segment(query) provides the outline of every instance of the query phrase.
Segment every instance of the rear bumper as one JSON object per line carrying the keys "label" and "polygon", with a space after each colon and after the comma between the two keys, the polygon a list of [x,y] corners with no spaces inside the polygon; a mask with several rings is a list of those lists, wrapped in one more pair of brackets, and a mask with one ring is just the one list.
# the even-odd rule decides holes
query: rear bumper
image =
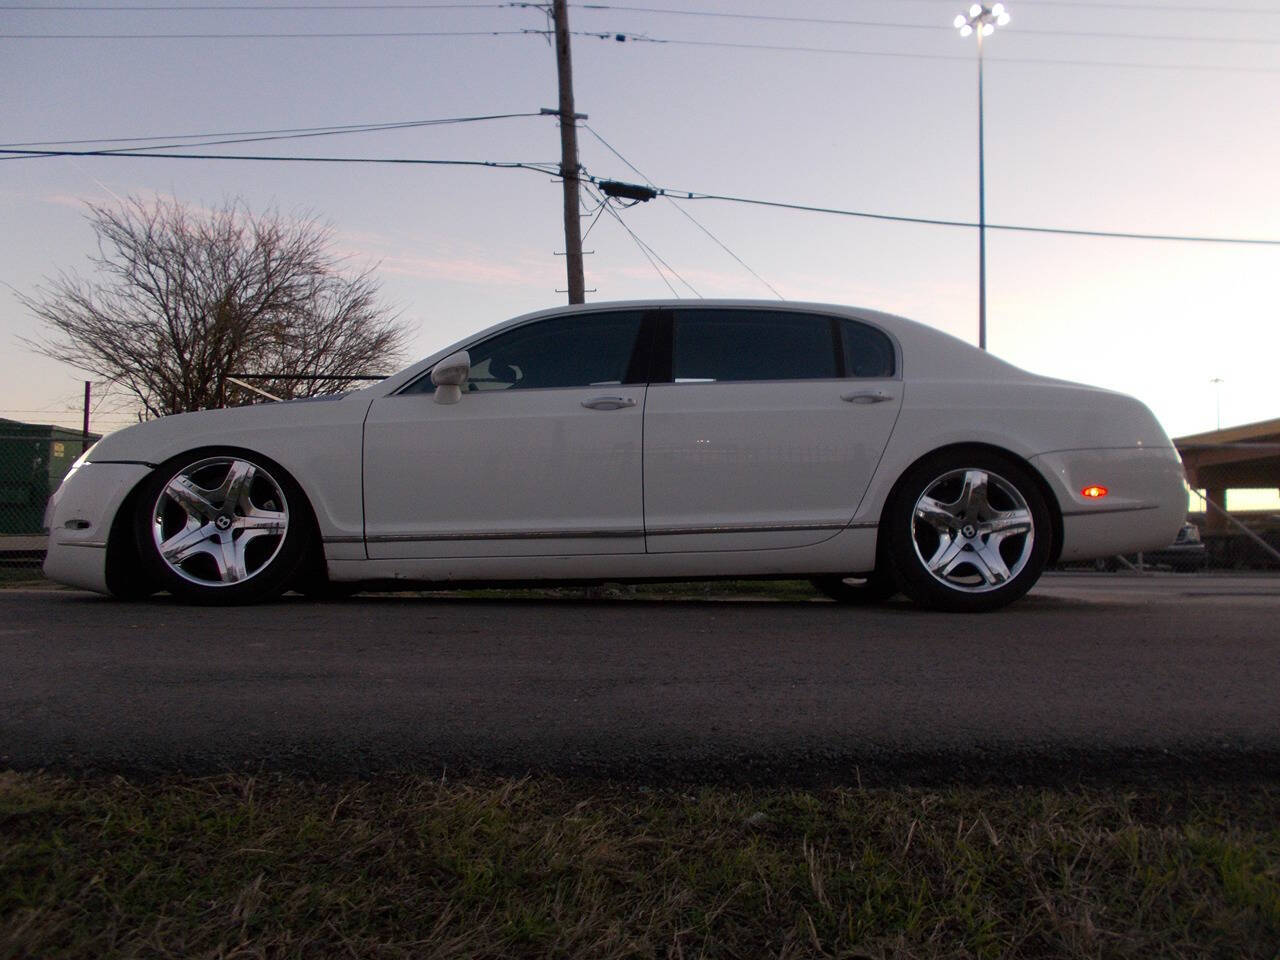
{"label": "rear bumper", "polygon": [[127,494],[152,471],[150,465],[133,463],[86,463],[68,477],[51,498],[46,514],[50,531],[43,571],[48,578],[57,582],[102,593],[109,593],[106,578],[107,547],[112,524]]}
{"label": "rear bumper", "polygon": [[[1059,559],[1067,561],[1166,548],[1175,540],[1189,509],[1181,459],[1173,448],[1134,447],[1059,451],[1034,457],[1031,462],[1050,483],[1063,518],[1063,548]],[[1080,491],[1091,485],[1107,487],[1107,496],[1097,499],[1085,498]]]}

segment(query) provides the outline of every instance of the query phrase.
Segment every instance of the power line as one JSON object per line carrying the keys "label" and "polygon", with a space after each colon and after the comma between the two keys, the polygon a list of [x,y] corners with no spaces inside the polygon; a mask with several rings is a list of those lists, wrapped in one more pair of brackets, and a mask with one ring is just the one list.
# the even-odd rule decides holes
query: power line
{"label": "power line", "polygon": [[642,240],[623,219],[616,209],[608,202],[607,198],[599,196],[592,192],[593,197],[598,200],[636,244],[646,258],[658,273],[674,296],[679,298],[679,294],[658,265],[660,263],[674,276],[697,297],[701,299],[702,295],[650,246]]}
{"label": "power line", "polygon": [[[658,188],[661,195],[670,193],[687,200],[715,200],[782,209],[830,214],[882,221],[937,226],[978,228],[977,222],[893,215],[750,198]],[[1121,231],[1109,231],[1002,224],[995,224],[988,222],[985,229],[1044,234],[1104,238],[1267,246],[1280,246],[1280,239],[1239,238],[1199,235],[1163,234]],[[595,182],[601,178],[590,177]]]}
{"label": "power line", "polygon": [[0,149],[0,154],[20,158],[77,157],[104,157],[134,159],[238,160],[245,161],[373,164],[483,167],[503,169],[525,169],[553,176],[558,174],[559,164],[552,162],[512,162],[402,158],[325,157],[179,153],[146,153],[103,150],[73,151]]}
{"label": "power line", "polygon": [[[576,5],[585,10],[639,12],[678,16],[737,20],[759,22],[845,26],[878,29],[920,30],[951,33],[953,29],[950,25],[895,22],[870,20],[742,13],[639,6],[588,3]],[[1021,35],[1130,39],[1203,43],[1236,43],[1266,45],[1280,45],[1280,39],[1270,39],[1115,32],[1066,30],[1019,27],[1016,34]]]}
{"label": "power line", "polygon": [[605,208],[630,237],[653,267],[675,298],[679,298],[680,294],[665,275],[655,259],[656,254],[652,253],[650,248],[634,233],[617,212],[606,201]]}
{"label": "power line", "polygon": [[[636,34],[579,31],[574,35],[611,41],[791,52],[815,53],[819,54],[961,62],[972,63],[972,57],[964,55],[935,54],[775,44],[762,44],[721,41],[662,38]],[[1280,74],[1280,68],[1188,64],[1159,64],[1125,61],[1091,60],[1055,58],[987,56],[986,63],[1028,64],[1066,66],[1109,67],[1200,72],[1235,72],[1261,74]]]}
{"label": "power line", "polygon": [[18,142],[0,145],[5,148],[26,147],[71,146],[93,143],[139,143],[147,141],[174,139],[184,140],[244,136],[256,136],[360,132],[420,127],[522,117],[539,117],[541,113],[512,113],[422,120],[400,121],[276,129],[227,131],[206,133],[156,135],[147,137],[106,137],[72,140]]}
{"label": "power line", "polygon": [[832,18],[808,17],[781,15],[756,14],[625,5],[584,3],[573,5],[585,10],[639,12],[681,16],[754,21],[800,23],[822,25],[839,25],[933,30],[938,29],[952,29],[931,24],[914,24]]}
{"label": "power line", "polygon": [[596,225],[599,221],[607,203],[605,200],[599,203],[594,211],[589,211],[587,215],[595,213],[587,229],[583,234],[581,239],[584,244],[585,242]]}
{"label": "power line", "polygon": [[630,229],[615,211],[606,203],[605,207],[631,237],[650,264],[658,274],[663,283],[667,286],[673,297],[680,298],[680,295],[650,254],[643,243]]}
{"label": "power line", "polygon": [[[476,38],[520,36],[550,36],[547,30],[526,29],[522,30],[458,31],[411,31],[227,33],[0,34],[0,40],[269,40]],[[572,31],[573,36],[612,41],[783,52],[794,52],[881,58],[965,62],[972,61],[969,56],[890,51],[655,37],[647,35],[615,32]],[[1240,73],[1270,75],[1280,74],[1280,68],[1181,63],[1161,64],[1143,62],[1062,58],[997,56],[985,58],[990,63],[1123,68],[1171,71]],[[1221,42],[1263,42],[1280,45],[1280,41],[1226,40]],[[531,3],[514,5],[533,7],[539,6]],[[1118,34],[1105,34],[1109,37],[1123,37]]]}
{"label": "power line", "polygon": [[0,39],[17,40],[137,40],[213,39],[219,40],[258,39],[413,38],[430,38],[434,37],[467,38],[527,35],[531,34],[544,35],[547,31],[521,30],[490,30],[486,31],[397,31],[375,32],[318,32],[296,33],[195,33],[97,34],[0,34]]}
{"label": "power line", "polygon": [[[1036,0],[1032,3],[1027,3],[1027,7],[1049,7],[1092,8],[1148,11],[1223,14],[1249,14],[1272,15],[1280,14],[1280,10],[1245,7],[1185,6],[1176,6],[1163,3],[1099,2],[1095,0]],[[933,0],[918,0],[918,2],[933,2]]]}
{"label": "power line", "polygon": [[[323,3],[207,4],[184,5],[174,4],[116,4],[94,5],[72,4],[46,5],[20,4],[0,4],[0,10],[45,12],[50,11],[178,11],[307,10],[311,11],[461,9],[524,8],[543,8],[546,4],[534,2],[477,3],[435,2],[425,1],[409,3],[331,4]],[[1031,4],[1023,1],[1029,7],[1096,8],[1111,10],[1155,11],[1163,13],[1254,15],[1280,16],[1280,10],[1249,7],[1177,6],[1161,3],[1101,2],[1086,0],[1038,0]],[[583,9],[627,10],[683,14],[687,11],[658,8],[587,3],[573,5]],[[781,20],[794,19],[806,22],[837,23],[841,21],[816,18],[767,17]],[[937,0],[896,0],[900,3],[908,2],[925,3],[937,7]],[[708,14],[701,15],[730,17],[734,14]]]}
{"label": "power line", "polygon": [[[667,196],[672,205],[747,271],[781,300],[786,300],[783,295],[700,222],[684,209],[673,197]],[[584,128],[629,168],[643,179],[651,186],[655,186],[651,180],[588,124],[583,123]]]}
{"label": "power line", "polygon": [[1159,34],[1127,32],[1063,30],[1052,30],[1019,27],[1016,35],[1074,37],[1079,38],[1137,40],[1192,43],[1243,44],[1270,46],[1280,45],[1280,39],[1231,37],[1175,34]]}
{"label": "power line", "polygon": [[54,141],[30,141],[0,145],[5,148],[72,146],[94,143],[142,143],[159,140],[195,140],[201,142],[191,143],[153,144],[134,147],[101,147],[114,153],[186,147],[209,146],[359,133],[422,128],[433,126],[514,118],[540,117],[542,113],[517,113],[425,120],[302,128],[198,134],[173,134],[161,136],[121,138],[101,138]]}
{"label": "power line", "polygon": [[[481,167],[500,169],[523,169],[551,176],[559,176],[558,162],[514,162],[404,158],[325,157],[176,153],[149,153],[101,151],[0,150],[0,155],[27,157],[104,157],[134,159],[163,159],[372,164]],[[889,222],[952,227],[977,228],[979,224],[968,221],[886,214],[669,188],[654,187],[660,195],[686,200],[716,200],[765,207],[845,216]],[[1264,246],[1280,246],[1280,239],[1246,238],[1183,234],[1164,234],[1129,231],[1111,231],[986,223],[987,229],[1030,233],[1103,238]],[[597,185],[606,179],[583,171],[582,178]]]}
{"label": "power line", "polygon": [[[1111,2],[1107,0],[1019,0],[1019,9],[1045,7],[1090,8],[1167,12],[1280,15],[1280,10],[1262,9],[1255,7],[1224,7],[1197,5],[1174,6],[1163,2],[1155,3]],[[938,6],[941,0],[895,0],[896,3],[924,3]]]}
{"label": "power line", "polygon": [[107,11],[111,12],[128,11],[271,11],[280,10],[337,11],[500,8],[511,6],[506,3],[489,3],[419,2],[414,3],[336,4],[288,3],[266,4],[198,4],[190,5],[168,4],[54,5],[34,5],[0,4],[0,10],[51,12],[64,11]]}

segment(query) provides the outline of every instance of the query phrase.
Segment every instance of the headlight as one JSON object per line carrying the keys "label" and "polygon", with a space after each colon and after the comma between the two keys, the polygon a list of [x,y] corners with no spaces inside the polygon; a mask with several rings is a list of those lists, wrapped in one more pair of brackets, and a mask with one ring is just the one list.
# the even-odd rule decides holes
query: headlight
{"label": "headlight", "polygon": [[94,447],[90,444],[73,463],[61,480],[60,485],[66,483],[87,461],[88,455]]}

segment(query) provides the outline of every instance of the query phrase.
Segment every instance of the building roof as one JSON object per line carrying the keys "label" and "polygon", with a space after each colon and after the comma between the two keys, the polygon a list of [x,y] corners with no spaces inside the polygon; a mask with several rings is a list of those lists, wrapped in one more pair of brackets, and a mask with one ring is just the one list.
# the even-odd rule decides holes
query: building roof
{"label": "building roof", "polygon": [[1177,438],[1172,441],[1182,457],[1189,484],[1194,488],[1203,489],[1280,488],[1280,417]]}

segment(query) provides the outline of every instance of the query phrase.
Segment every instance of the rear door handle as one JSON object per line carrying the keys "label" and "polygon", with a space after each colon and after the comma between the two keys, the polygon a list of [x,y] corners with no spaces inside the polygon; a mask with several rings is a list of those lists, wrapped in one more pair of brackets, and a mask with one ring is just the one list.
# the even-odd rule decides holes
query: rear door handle
{"label": "rear door handle", "polygon": [[872,390],[851,393],[842,395],[841,399],[844,401],[857,404],[874,404],[889,401],[894,399],[893,395],[881,390]]}
{"label": "rear door handle", "polygon": [[616,396],[602,396],[582,401],[582,407],[598,410],[614,410],[624,408],[634,407],[637,403],[636,399]]}

